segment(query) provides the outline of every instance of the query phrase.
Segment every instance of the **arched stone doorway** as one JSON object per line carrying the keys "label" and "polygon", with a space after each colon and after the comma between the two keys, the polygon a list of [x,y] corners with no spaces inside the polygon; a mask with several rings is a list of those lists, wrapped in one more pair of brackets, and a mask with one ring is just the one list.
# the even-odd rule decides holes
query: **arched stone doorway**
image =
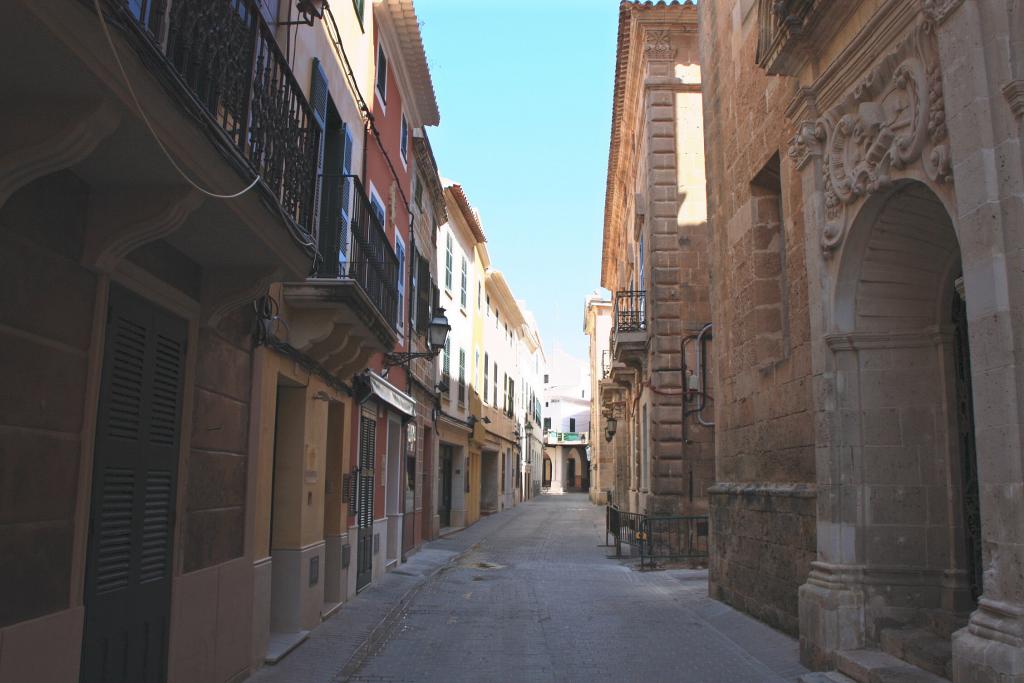
{"label": "arched stone doorway", "polygon": [[904,181],[864,202],[832,267],[834,287],[827,305],[832,331],[824,336],[825,406],[819,440],[828,444],[818,461],[818,560],[800,594],[802,644],[810,661],[828,659],[824,651],[876,646],[913,630],[942,641],[966,624],[981,592],[981,537],[968,336],[960,249],[953,223],[943,201],[921,182]]}

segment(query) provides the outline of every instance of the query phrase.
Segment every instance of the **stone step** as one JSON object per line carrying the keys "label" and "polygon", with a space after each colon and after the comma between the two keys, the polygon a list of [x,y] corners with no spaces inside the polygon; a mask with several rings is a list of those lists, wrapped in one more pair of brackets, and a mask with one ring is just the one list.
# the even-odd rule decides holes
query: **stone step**
{"label": "stone step", "polygon": [[798,683],[855,683],[852,679],[837,671],[830,671],[826,672],[814,672],[802,675],[798,679]]}
{"label": "stone step", "polygon": [[882,650],[896,657],[940,676],[950,677],[952,654],[950,641],[942,638],[927,630],[918,628],[883,629],[881,636]]}
{"label": "stone step", "polygon": [[835,656],[837,670],[860,683],[948,683],[947,679],[881,651],[872,649],[838,651]]}

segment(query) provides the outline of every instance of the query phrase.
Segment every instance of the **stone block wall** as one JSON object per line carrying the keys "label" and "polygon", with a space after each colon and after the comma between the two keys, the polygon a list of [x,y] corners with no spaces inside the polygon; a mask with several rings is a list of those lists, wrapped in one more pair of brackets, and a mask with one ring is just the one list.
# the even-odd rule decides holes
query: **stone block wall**
{"label": "stone block wall", "polygon": [[197,352],[191,443],[187,473],[187,489],[184,508],[183,571],[190,572],[241,557],[243,553],[250,414],[253,314],[251,307],[243,307],[224,317],[216,328],[201,327]]}
{"label": "stone block wall", "polygon": [[771,486],[723,484],[712,487],[711,494],[710,531],[711,535],[709,592],[712,597],[728,603],[783,631],[794,635],[798,633],[798,589],[816,556],[816,498],[813,488],[805,485]]}
{"label": "stone block wall", "polygon": [[700,4],[708,199],[711,240],[708,253],[712,263],[715,376],[714,389],[716,483],[711,492],[711,543],[710,586],[713,595],[791,634],[798,630],[797,594],[815,556],[816,491],[810,328],[801,183],[786,155],[794,129],[785,112],[797,92],[793,78],[769,76],[756,66],[756,3],[716,2]]}
{"label": "stone block wall", "polygon": [[89,188],[71,173],[61,172],[39,179],[14,194],[0,209],[0,343],[4,390],[0,392],[0,627],[66,609],[71,602],[76,503],[80,481],[81,433],[89,417],[84,411],[97,279],[79,264]]}

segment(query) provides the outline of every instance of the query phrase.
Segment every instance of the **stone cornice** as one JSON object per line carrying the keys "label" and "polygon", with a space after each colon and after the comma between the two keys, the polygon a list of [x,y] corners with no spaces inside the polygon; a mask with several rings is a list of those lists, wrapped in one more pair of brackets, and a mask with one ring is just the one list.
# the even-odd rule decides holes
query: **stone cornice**
{"label": "stone cornice", "polygon": [[829,348],[833,351],[847,351],[871,349],[916,348],[926,348],[948,343],[952,340],[952,331],[945,329],[933,329],[917,332],[893,333],[859,332],[825,334],[824,340]]}

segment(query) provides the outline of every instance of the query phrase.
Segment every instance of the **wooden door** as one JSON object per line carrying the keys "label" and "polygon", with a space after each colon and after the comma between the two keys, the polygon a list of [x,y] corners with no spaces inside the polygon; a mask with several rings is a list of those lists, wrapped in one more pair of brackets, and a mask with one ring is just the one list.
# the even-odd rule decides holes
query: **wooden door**
{"label": "wooden door", "polygon": [[452,483],[452,450],[451,446],[442,445],[441,450],[440,487],[440,502],[439,506],[440,526],[445,527],[451,526]]}
{"label": "wooden door", "polygon": [[174,519],[187,334],[187,323],[120,287],[112,286],[109,300],[94,457],[88,549],[84,596],[85,610],[81,674],[81,681],[150,682],[166,680]]}

